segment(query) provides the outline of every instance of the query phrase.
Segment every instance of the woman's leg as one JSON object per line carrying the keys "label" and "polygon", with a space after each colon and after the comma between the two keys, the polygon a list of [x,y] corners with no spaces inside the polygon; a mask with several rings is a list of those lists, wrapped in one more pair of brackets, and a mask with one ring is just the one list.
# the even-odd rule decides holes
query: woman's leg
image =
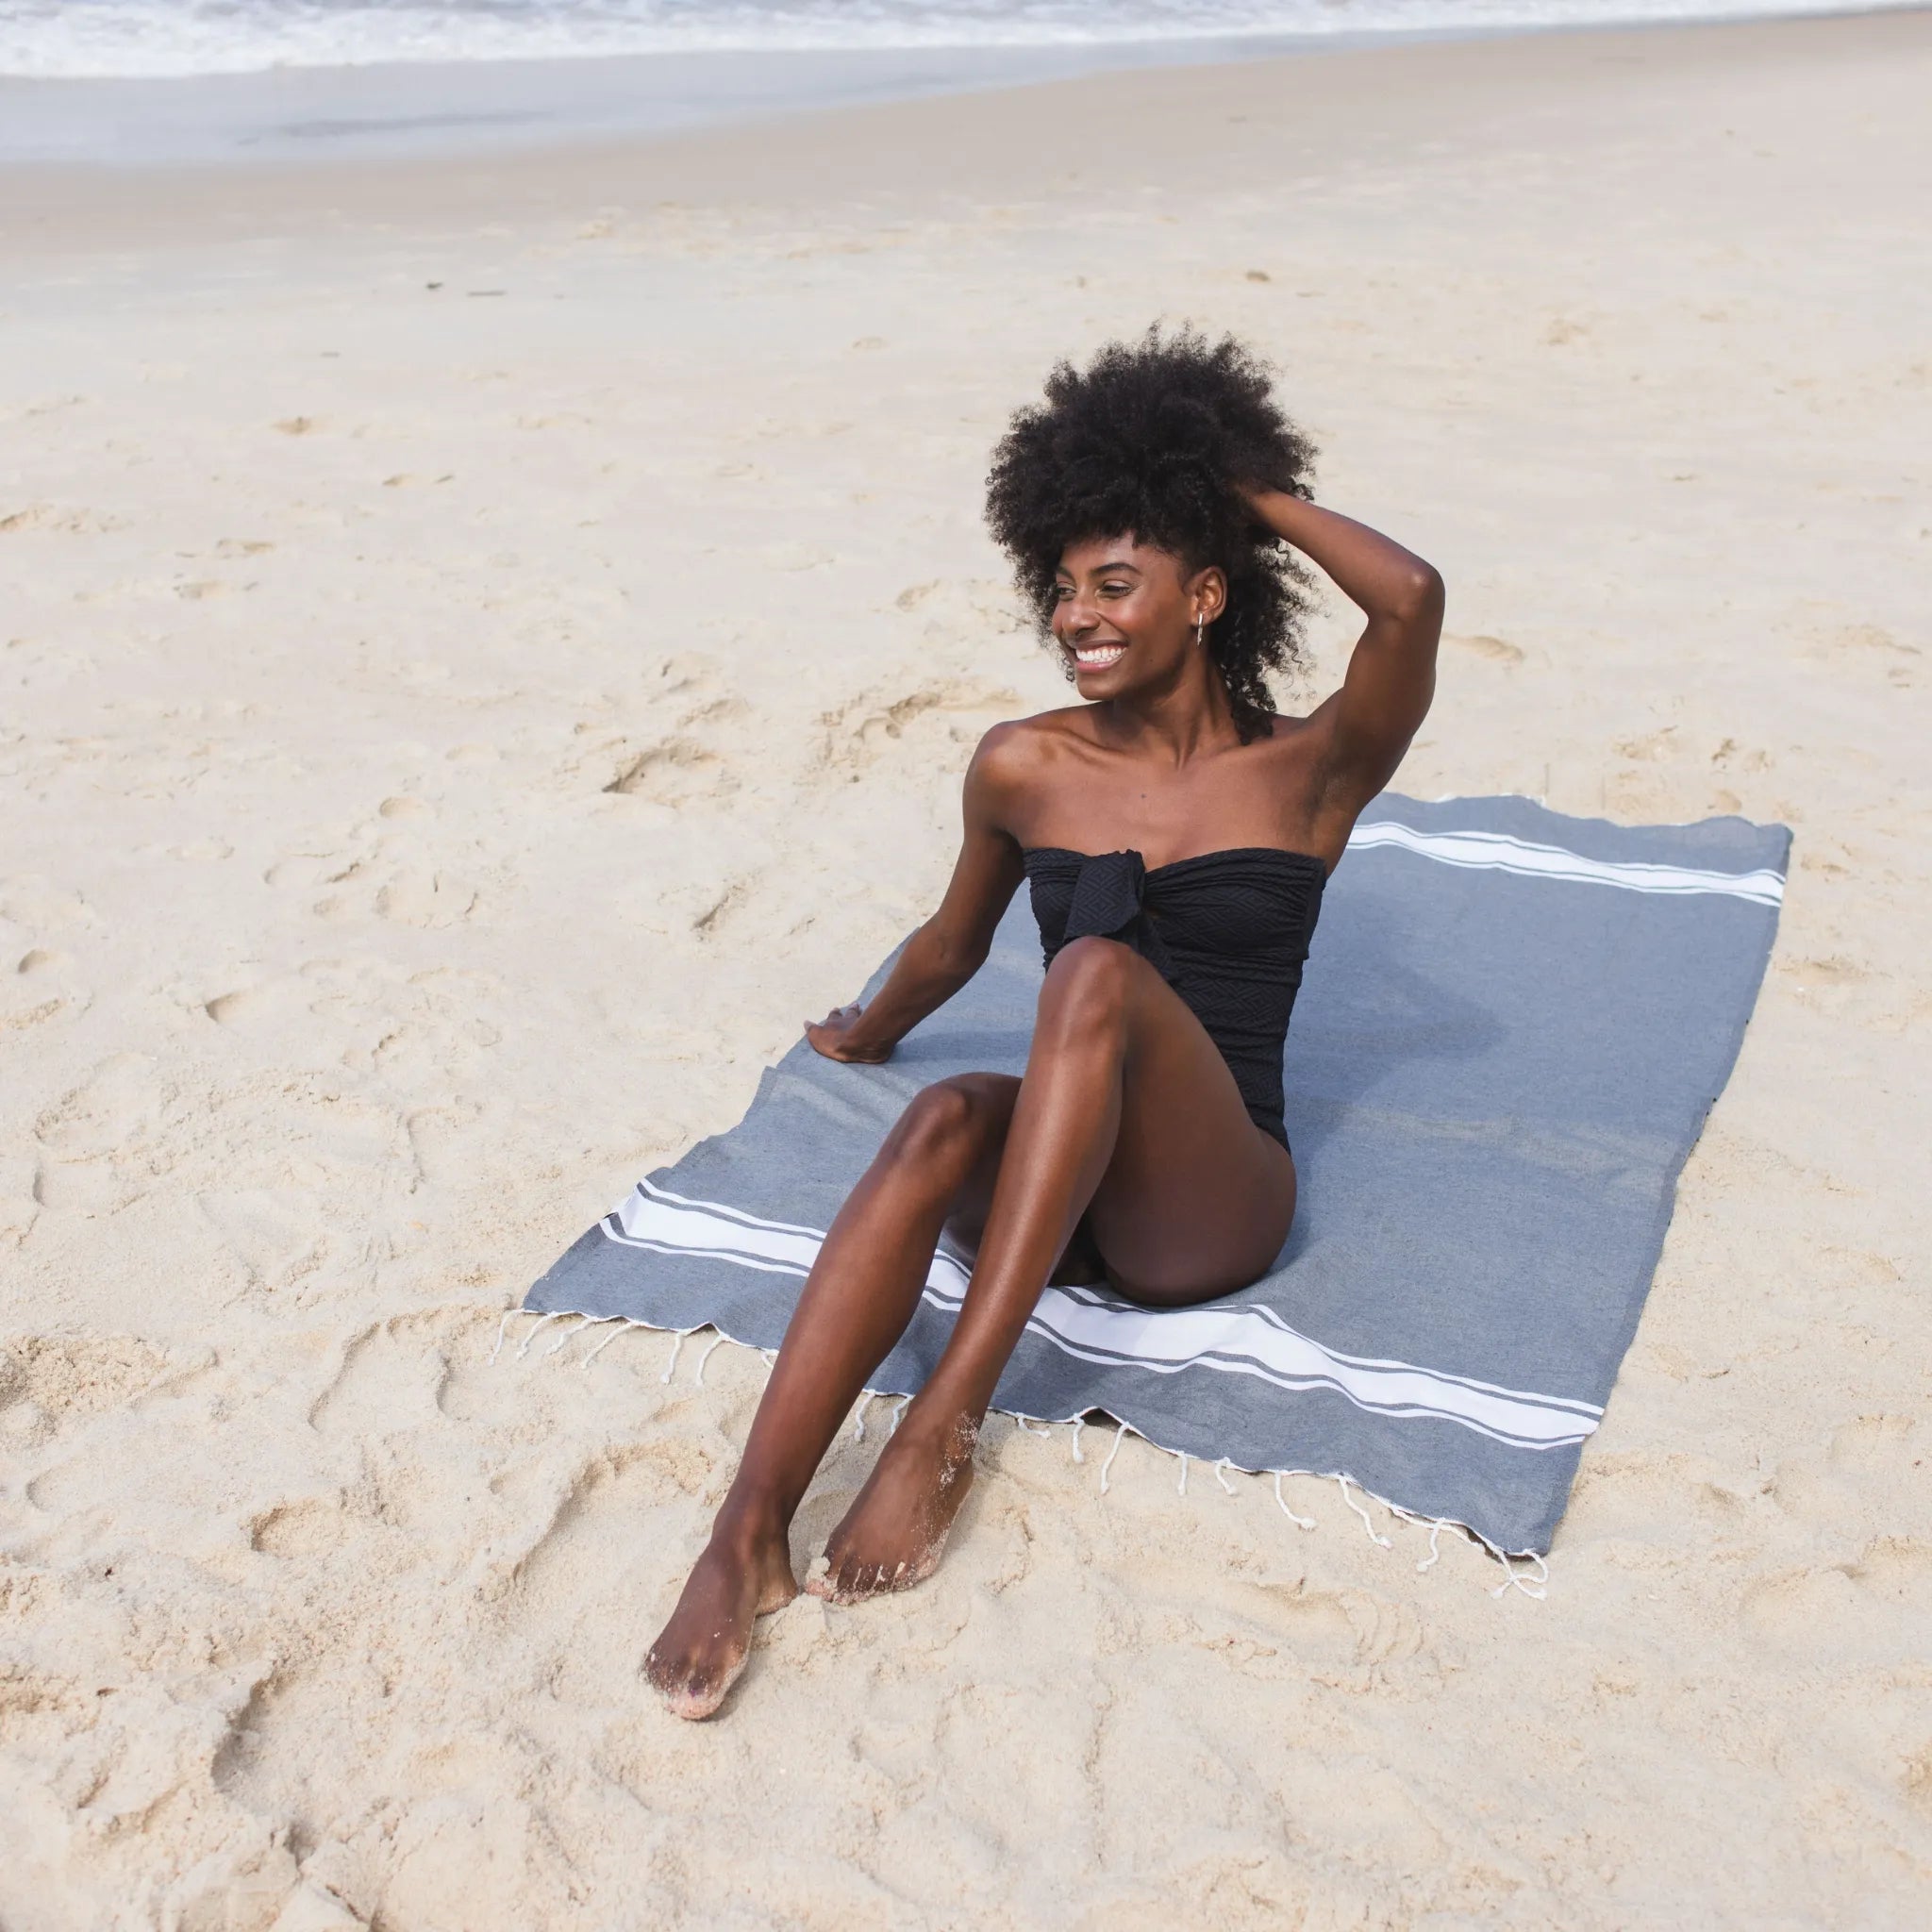
{"label": "woman's leg", "polygon": [[931,1378],[908,1407],[858,1499],[828,1542],[826,1574],[808,1587],[839,1602],[913,1584],[931,1573],[970,1482],[974,1442],[995,1385],[1081,1212],[1086,1211],[1116,1288],[1154,1306],[1205,1301],[1257,1279],[1281,1249],[1294,1210],[1294,1169],[1285,1150],[1253,1126],[1228,1067],[1190,1009],[1141,957],[1113,941],[1086,938],[1063,947],[1046,976],[1025,1074],[1011,1114],[983,1240],[955,1332]]}
{"label": "woman's leg", "polygon": [[709,1544],[691,1573],[675,1610],[645,1658],[644,1674],[680,1715],[703,1718],[716,1709],[746,1659],[756,1616],[779,1607],[797,1594],[786,1537],[793,1512],[864,1382],[905,1330],[924,1286],[941,1229],[952,1213],[983,1214],[1020,1083],[1008,1075],[971,1074],[938,1083],[914,1098],[832,1224],[800,1297],[756,1417],[737,1475],[717,1517]]}

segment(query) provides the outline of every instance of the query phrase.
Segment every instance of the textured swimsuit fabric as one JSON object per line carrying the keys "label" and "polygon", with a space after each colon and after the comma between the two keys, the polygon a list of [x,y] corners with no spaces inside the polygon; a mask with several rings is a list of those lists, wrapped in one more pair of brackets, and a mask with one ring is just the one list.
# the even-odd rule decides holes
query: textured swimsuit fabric
{"label": "textured swimsuit fabric", "polygon": [[1105,937],[1131,946],[1155,967],[1194,1014],[1232,1072],[1254,1124],[1287,1147],[1283,1121],[1283,1046],[1319,913],[1326,867],[1311,856],[1266,848],[1239,848],[1213,852],[1149,870],[1137,850],[1090,856],[1062,848],[1029,849],[1024,861],[1047,967],[1068,942],[1079,937]]}
{"label": "textured swimsuit fabric", "polygon": [[[1252,1287],[1190,1311],[1138,1310],[1099,1290],[1048,1288],[1001,1381],[993,1407],[1044,1421],[1105,1410],[1160,1446],[1246,1469],[1341,1474],[1413,1514],[1462,1523],[1508,1552],[1545,1551],[1637,1323],[1670,1221],[1677,1174],[1731,1073],[1775,933],[1790,834],[1733,818],[1680,826],[1631,827],[1560,816],[1519,797],[1418,802],[1388,793],[1372,803],[1327,886],[1285,1051],[1285,1114],[1300,1176],[1297,1219],[1275,1266]],[[819,1240],[908,1100],[928,1082],[968,1070],[1022,1073],[1041,983],[1041,937],[1030,907],[1015,902],[979,974],[876,1068],[834,1064],[800,1042],[763,1076],[746,1118],[653,1175],[575,1244],[529,1292],[526,1307],[721,1333],[766,1349],[779,1344]],[[908,1330],[869,1383],[879,1393],[921,1388],[948,1340],[967,1275],[942,1250]]]}

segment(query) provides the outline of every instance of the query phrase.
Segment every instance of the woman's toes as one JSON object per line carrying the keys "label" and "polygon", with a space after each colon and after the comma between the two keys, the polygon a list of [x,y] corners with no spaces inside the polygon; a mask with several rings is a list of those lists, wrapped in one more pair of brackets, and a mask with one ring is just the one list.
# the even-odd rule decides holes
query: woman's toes
{"label": "woman's toes", "polygon": [[714,1715],[749,1659],[741,1657],[719,1676],[708,1676],[696,1665],[671,1675],[668,1681],[658,1686],[666,1708],[675,1716],[689,1721],[702,1721]]}
{"label": "woman's toes", "polygon": [[829,1567],[824,1576],[811,1579],[807,1586],[814,1594],[836,1605],[850,1606],[875,1592],[878,1566],[867,1563],[847,1561],[835,1567]]}

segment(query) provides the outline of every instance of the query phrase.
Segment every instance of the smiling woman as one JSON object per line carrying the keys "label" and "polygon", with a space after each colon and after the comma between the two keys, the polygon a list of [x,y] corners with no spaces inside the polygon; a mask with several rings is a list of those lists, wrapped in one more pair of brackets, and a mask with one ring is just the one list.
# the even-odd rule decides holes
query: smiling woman
{"label": "smiling woman", "polygon": [[[962,1074],[918,1093],[834,1222],[807,1281],[711,1539],[644,1669],[680,1715],[711,1715],[746,1662],[755,1619],[795,1596],[787,1529],[849,1405],[908,1324],[941,1236],[975,1258],[951,1341],[830,1542],[813,1591],[842,1603],[911,1587],[932,1573],[970,1484],[974,1442],[998,1378],[1048,1282],[1100,1282],[1145,1307],[1191,1307],[1249,1285],[1277,1257],[1295,1213],[1297,1176],[1282,1122],[1282,1046],[1325,884],[1361,808],[1391,778],[1431,699],[1443,591],[1436,572],[1395,542],[1307,500],[1310,446],[1274,402],[1265,373],[1239,343],[1154,333],[1051,376],[1043,405],[1020,412],[994,457],[988,519],[1086,703],[995,727],[977,749],[965,781],[963,845],[941,907],[908,942],[878,996],[806,1027],[811,1045],[833,1059],[874,1064],[974,976],[1021,882],[1028,882],[1046,965],[1024,1075]],[[1274,713],[1265,680],[1296,661],[1308,575],[1288,546],[1322,568],[1368,618],[1341,688],[1304,718]]]}
{"label": "smiling woman", "polygon": [[[1082,373],[1063,364],[1047,380],[1045,405],[1021,412],[997,450],[989,484],[988,521],[994,538],[1014,560],[1019,587],[1047,631],[1071,587],[1071,568],[1114,562],[1140,575],[1131,558],[1100,558],[1090,541],[1075,559],[1069,540],[1137,533],[1140,542],[1195,570],[1213,564],[1221,586],[1203,638],[1225,686],[1232,716],[1244,741],[1261,733],[1271,713],[1268,675],[1299,669],[1308,575],[1253,513],[1242,486],[1307,497],[1314,447],[1274,402],[1265,370],[1231,338],[1213,344],[1185,331],[1165,341],[1153,332],[1140,345],[1110,345]],[[1068,671],[1097,669],[1111,644],[1095,643]],[[1082,696],[1103,695],[1082,683]]]}

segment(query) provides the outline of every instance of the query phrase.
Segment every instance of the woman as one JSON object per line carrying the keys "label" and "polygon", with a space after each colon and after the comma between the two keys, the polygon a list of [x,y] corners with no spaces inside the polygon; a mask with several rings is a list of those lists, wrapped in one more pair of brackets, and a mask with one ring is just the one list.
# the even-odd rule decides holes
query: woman
{"label": "woman", "polygon": [[[645,1674],[680,1716],[708,1717],[746,1662],[755,1620],[795,1596],[787,1526],[836,1430],[911,1316],[942,1230],[976,1258],[951,1341],[830,1541],[813,1592],[845,1605],[929,1576],[971,1483],[975,1438],[999,1376],[1048,1280],[1100,1280],[1146,1307],[1191,1307],[1253,1283],[1279,1255],[1296,1208],[1296,1173],[1282,1124],[1281,1046],[1322,891],[1361,808],[1390,780],[1430,704],[1444,591],[1435,570],[1391,540],[1307,500],[1311,446],[1273,402],[1264,372],[1238,343],[1155,333],[1052,375],[1043,406],[1020,412],[995,453],[989,520],[1083,703],[994,728],[978,746],[964,782],[964,842],[941,907],[909,941],[878,997],[805,1028],[813,1048],[833,1059],[872,1064],[973,977],[1021,880],[1028,880],[1048,960],[1024,1077],[972,1073],[917,1094],[834,1222],[802,1293],[712,1537],[645,1661]],[[1307,578],[1289,548],[1319,565],[1368,618],[1341,689],[1304,718],[1272,713],[1265,675],[1296,666]]]}

